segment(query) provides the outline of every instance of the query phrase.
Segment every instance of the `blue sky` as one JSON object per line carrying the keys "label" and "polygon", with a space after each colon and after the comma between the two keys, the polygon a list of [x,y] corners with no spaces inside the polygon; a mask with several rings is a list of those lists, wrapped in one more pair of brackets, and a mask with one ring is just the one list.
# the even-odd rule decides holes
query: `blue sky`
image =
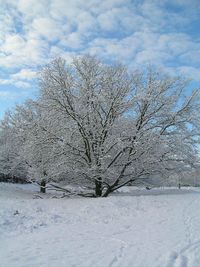
{"label": "blue sky", "polygon": [[5,111],[29,97],[35,97],[37,93],[37,73],[44,65],[57,56],[63,56],[69,63],[74,55],[88,54],[96,55],[106,61],[120,61],[134,69],[142,67],[146,64],[152,64],[173,75],[181,75],[193,79],[195,85],[200,87],[200,0],[95,0],[0,0],[0,117],[2,117]]}

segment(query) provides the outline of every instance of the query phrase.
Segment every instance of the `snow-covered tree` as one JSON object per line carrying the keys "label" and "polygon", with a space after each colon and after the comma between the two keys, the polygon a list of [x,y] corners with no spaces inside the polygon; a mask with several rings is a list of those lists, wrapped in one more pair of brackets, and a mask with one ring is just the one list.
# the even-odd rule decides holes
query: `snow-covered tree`
{"label": "snow-covered tree", "polygon": [[178,77],[171,77],[157,72],[150,68],[143,72],[131,72],[121,65],[107,65],[93,57],[86,56],[77,58],[69,65],[61,58],[55,60],[44,68],[40,76],[40,94],[36,101],[28,101],[23,105],[17,107],[15,112],[9,116],[9,124],[16,140],[20,140],[17,152],[17,161],[25,164],[28,175],[44,185],[50,180],[58,180],[64,177],[67,183],[73,183],[94,189],[94,196],[105,196],[125,185],[137,182],[144,182],[153,177],[161,177],[165,179],[185,173],[193,169],[199,159],[197,155],[197,145],[199,141],[199,96],[198,91],[193,91],[190,95],[187,90],[187,81]]}
{"label": "snow-covered tree", "polygon": [[71,65],[66,66],[65,61],[61,59],[55,60],[43,70],[40,81],[41,89],[40,103],[46,111],[50,122],[59,122],[56,129],[52,129],[55,134],[55,140],[61,144],[61,153],[64,160],[66,169],[74,180],[83,183],[87,181],[94,184],[96,196],[105,196],[126,184],[156,174],[167,177],[172,171],[180,174],[182,169],[190,167],[196,158],[196,149],[195,145],[198,141],[199,130],[198,126],[199,120],[199,111],[198,92],[194,91],[190,96],[185,97],[184,92],[187,87],[187,83],[184,79],[170,77],[157,73],[151,69],[144,73],[138,73],[130,74],[124,66],[111,66],[105,65],[93,57],[83,57],[74,60]]}
{"label": "snow-covered tree", "polygon": [[29,100],[22,105],[16,106],[14,112],[8,112],[1,125],[1,137],[0,139],[1,143],[0,156],[2,172],[14,175],[23,176],[23,180],[37,181],[41,186],[41,192],[45,192],[46,183],[50,180],[49,171],[51,168],[50,162],[52,151],[52,147],[45,141],[48,139],[45,124],[44,113],[41,113],[36,101]]}
{"label": "snow-covered tree", "polygon": [[19,130],[15,127],[16,125],[16,120],[14,120],[11,112],[7,112],[4,118],[1,122],[0,129],[0,173],[9,179],[17,180],[26,181],[27,172],[26,165],[22,160],[20,156],[20,154],[24,144],[24,139]]}

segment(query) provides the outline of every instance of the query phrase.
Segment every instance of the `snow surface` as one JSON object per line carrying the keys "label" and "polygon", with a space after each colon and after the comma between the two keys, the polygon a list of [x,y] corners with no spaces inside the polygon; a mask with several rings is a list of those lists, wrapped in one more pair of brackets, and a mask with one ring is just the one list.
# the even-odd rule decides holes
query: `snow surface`
{"label": "snow surface", "polygon": [[114,194],[107,198],[92,199],[88,198],[52,198],[52,193],[48,193],[43,200],[36,198],[38,188],[31,185],[17,185],[0,183],[0,266],[5,267],[81,267],[200,267],[200,189],[154,189],[150,190],[125,188],[119,193]]}

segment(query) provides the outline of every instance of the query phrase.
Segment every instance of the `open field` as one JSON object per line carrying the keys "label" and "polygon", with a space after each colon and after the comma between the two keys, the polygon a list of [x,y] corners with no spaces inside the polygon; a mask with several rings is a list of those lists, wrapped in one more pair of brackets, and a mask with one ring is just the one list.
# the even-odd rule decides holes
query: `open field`
{"label": "open field", "polygon": [[18,185],[0,183],[0,267],[56,267],[133,267],[200,267],[200,193],[199,189],[154,189],[150,190],[125,188],[121,193],[117,193],[107,198],[92,199],[88,198],[52,198],[52,193],[47,194],[44,199],[34,199],[38,189],[32,185]]}

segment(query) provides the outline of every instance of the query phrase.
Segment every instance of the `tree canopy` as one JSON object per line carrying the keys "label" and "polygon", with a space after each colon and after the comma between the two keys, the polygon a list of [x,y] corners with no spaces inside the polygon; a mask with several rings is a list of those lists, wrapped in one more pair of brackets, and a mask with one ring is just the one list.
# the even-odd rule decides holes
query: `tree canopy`
{"label": "tree canopy", "polygon": [[72,64],[66,64],[65,60],[61,58],[56,59],[49,64],[41,71],[39,79],[39,96],[37,100],[27,100],[23,105],[17,106],[13,112],[8,112],[1,123],[0,142],[0,152],[1,172],[20,172],[25,176],[38,181],[58,181],[63,178],[66,183],[72,183],[94,189],[94,196],[106,196],[121,187],[130,183],[146,181],[149,177],[158,176],[166,179],[171,175],[181,175],[186,171],[191,171],[199,161],[198,150],[200,127],[200,114],[199,91],[195,90],[189,94],[188,83],[184,78],[169,76],[152,68],[148,68],[144,71],[137,71],[131,72],[123,65],[106,65],[96,58],[88,56],[74,58]]}

